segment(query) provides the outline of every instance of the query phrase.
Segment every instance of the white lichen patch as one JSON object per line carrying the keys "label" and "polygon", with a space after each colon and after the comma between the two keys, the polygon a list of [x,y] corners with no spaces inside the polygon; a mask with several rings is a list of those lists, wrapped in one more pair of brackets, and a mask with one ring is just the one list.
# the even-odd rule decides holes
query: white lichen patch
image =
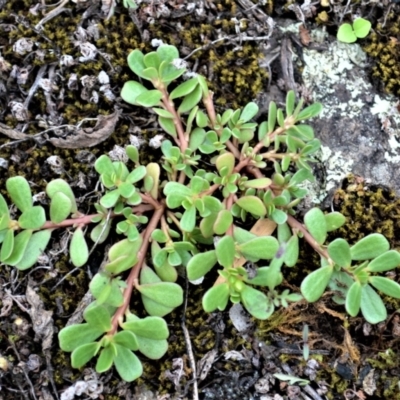
{"label": "white lichen patch", "polygon": [[[333,121],[343,118],[351,121],[351,127],[361,127],[361,131],[353,131],[358,136],[353,145],[359,146],[359,151],[366,155],[370,155],[382,151],[382,164],[368,166],[370,178],[377,180],[381,178],[381,184],[391,184],[389,164],[393,166],[400,162],[400,114],[397,108],[398,100],[390,95],[375,95],[375,90],[370,83],[368,75],[361,69],[366,65],[367,57],[358,44],[346,44],[335,41],[329,44],[327,50],[321,51],[304,48],[304,60],[305,64],[302,75],[304,85],[309,92],[313,93],[313,100],[321,102],[324,108],[320,116],[328,121],[333,117]],[[327,169],[327,180],[324,192],[338,186],[344,177],[350,173],[355,166],[360,170],[361,157],[356,153],[353,158],[348,149],[339,149],[331,147],[322,147],[322,159]],[[368,125],[377,117],[381,123],[382,136],[376,134],[376,128]],[[350,133],[341,125],[342,132],[332,131],[333,135],[345,135]],[[375,129],[375,135],[368,135],[369,129]],[[370,109],[370,122],[366,122],[367,114]],[[323,198],[323,192],[317,198]]]}

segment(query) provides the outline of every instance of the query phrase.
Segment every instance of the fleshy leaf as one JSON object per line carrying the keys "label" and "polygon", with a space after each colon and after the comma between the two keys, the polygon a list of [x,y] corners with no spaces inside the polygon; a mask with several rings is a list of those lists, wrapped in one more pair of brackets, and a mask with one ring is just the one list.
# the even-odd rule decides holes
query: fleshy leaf
{"label": "fleshy leaf", "polygon": [[211,288],[205,293],[202,300],[203,308],[206,312],[212,312],[218,309],[221,311],[225,310],[227,304],[229,299],[229,285],[226,283],[222,283]]}
{"label": "fleshy leaf", "polygon": [[341,238],[336,239],[328,245],[328,251],[329,255],[335,263],[341,267],[347,267],[351,265],[351,260],[350,247],[347,242],[347,241]]}
{"label": "fleshy leaf", "polygon": [[207,274],[214,266],[217,262],[217,257],[216,253],[213,249],[212,251],[208,251],[203,253],[199,253],[193,256],[188,263],[187,268],[188,279],[192,281],[200,278]]}
{"label": "fleshy leaf", "polygon": [[400,299],[400,285],[396,282],[390,279],[385,277],[375,276],[371,276],[369,279],[370,284],[383,293],[394,298]]}
{"label": "fleshy leaf", "polygon": [[301,291],[303,295],[308,302],[314,302],[318,300],[322,295],[325,289],[328,284],[333,272],[333,268],[330,266],[324,266],[314,271],[306,277],[303,281],[301,285]]}
{"label": "fleshy leaf", "polygon": [[45,212],[43,206],[33,206],[21,214],[18,220],[19,225],[23,229],[39,229],[45,224],[46,220]]}
{"label": "fleshy leaf", "polygon": [[114,346],[115,345],[111,344],[110,345],[102,349],[98,358],[96,365],[96,372],[98,373],[102,373],[108,371],[111,367],[112,366],[115,354]]}
{"label": "fleshy leaf", "polygon": [[[54,198],[55,194],[59,192],[63,193],[66,197],[68,197],[71,203],[71,212],[73,213],[77,211],[77,207],[76,203],[75,196],[70,186],[65,180],[61,179],[55,179],[48,183],[46,187],[46,192],[48,196],[52,199]],[[109,157],[103,156],[107,158]]]}
{"label": "fleshy leaf", "polygon": [[29,184],[27,180],[21,176],[16,176],[11,178],[7,179],[6,183],[6,187],[9,194],[13,202],[17,207],[20,211],[24,212],[32,207],[32,195],[31,190]]}
{"label": "fleshy leaf", "polygon": [[361,302],[362,289],[362,285],[358,282],[354,282],[350,287],[347,293],[346,300],[346,310],[348,314],[354,317],[359,313]]}
{"label": "fleshy leaf", "polygon": [[232,236],[225,236],[219,240],[216,246],[216,253],[219,264],[226,268],[232,267],[234,262],[235,254],[235,245]]}
{"label": "fleshy leaf", "polygon": [[322,245],[326,241],[327,231],[326,222],[324,214],[319,208],[313,208],[307,212],[304,217],[304,222],[308,230],[318,244]]}
{"label": "fleshy leaf", "polygon": [[236,201],[237,206],[238,205],[246,211],[249,212],[254,215],[257,216],[261,217],[265,215],[267,211],[265,206],[261,199],[256,196],[251,195],[247,195],[240,198]]}
{"label": "fleshy leaf", "polygon": [[387,316],[387,311],[383,302],[381,298],[371,286],[367,284],[363,286],[361,298],[361,310],[364,317],[367,321],[372,324],[376,324],[385,320]]}
{"label": "fleshy leaf", "polygon": [[373,233],[363,238],[350,248],[351,256],[352,260],[363,260],[372,259],[377,257],[389,250],[390,245],[386,238],[382,235],[377,233]]}
{"label": "fleshy leaf", "polygon": [[249,286],[245,285],[243,289],[240,294],[242,304],[251,315],[256,318],[262,320],[268,319],[272,314],[275,308],[272,302],[268,299],[266,295],[260,291]]}
{"label": "fleshy leaf", "polygon": [[46,229],[35,233],[31,236],[22,258],[15,266],[20,270],[25,270],[33,266],[36,262],[38,258],[45,249],[50,239],[51,235],[51,230]]}
{"label": "fleshy leaf", "polygon": [[167,339],[169,335],[169,331],[166,323],[164,319],[156,316],[152,316],[150,317],[146,317],[142,319],[133,320],[126,322],[122,324],[122,328],[132,331],[136,335],[147,338],[155,340],[162,340]]}
{"label": "fleshy leaf", "polygon": [[70,215],[72,208],[71,200],[64,193],[60,192],[56,192],[51,200],[50,207],[50,218],[53,223],[59,223],[63,221]]}
{"label": "fleshy leaf", "polygon": [[400,253],[395,250],[390,250],[373,259],[368,265],[367,270],[373,272],[382,272],[394,269],[395,268],[400,265]]}
{"label": "fleshy leaf", "polygon": [[338,212],[332,212],[330,213],[325,215],[326,226],[327,232],[330,232],[339,228],[345,224],[346,220],[346,219],[343,214],[342,214]]}
{"label": "fleshy leaf", "polygon": [[138,344],[137,339],[134,333],[128,330],[124,330],[126,331],[121,331],[114,335],[113,338],[113,342],[127,348],[131,350],[138,350]]}
{"label": "fleshy leaf", "polygon": [[88,343],[92,342],[101,336],[104,332],[103,330],[90,326],[87,322],[82,324],[77,324],[68,326],[64,328],[60,331],[58,335],[60,347],[63,351],[70,352],[82,345]]}
{"label": "fleshy leaf", "polygon": [[14,239],[14,243],[13,250],[11,254],[7,259],[3,260],[4,263],[8,265],[15,266],[22,260],[30,239],[32,235],[32,230],[25,230],[16,235]]}
{"label": "fleshy leaf", "polygon": [[143,354],[148,358],[154,360],[159,359],[164,356],[168,349],[168,344],[167,340],[156,340],[138,336],[137,338],[139,347],[139,351]]}
{"label": "fleshy leaf", "polygon": [[114,363],[117,371],[120,376],[123,380],[127,382],[131,382],[141,376],[143,372],[143,368],[141,363],[137,356],[130,350],[120,345],[116,344],[117,354],[114,358]]}
{"label": "fleshy leaf", "polygon": [[72,353],[71,356],[71,364],[73,368],[80,368],[83,366],[94,357],[99,349],[99,344],[96,342],[92,342],[80,346],[75,349]]}
{"label": "fleshy leaf", "polygon": [[74,266],[79,267],[83,266],[87,261],[89,256],[89,252],[88,248],[83,232],[81,228],[77,228],[74,232],[71,240],[69,249],[71,260]]}
{"label": "fleshy leaf", "polygon": [[96,305],[87,308],[84,312],[83,316],[87,323],[91,326],[105,332],[111,330],[111,320],[109,312],[104,306],[100,305]]}
{"label": "fleshy leaf", "polygon": [[240,245],[238,248],[244,257],[250,259],[254,262],[258,261],[260,259],[271,259],[275,256],[277,252],[279,247],[279,243],[274,237],[270,236],[264,236],[260,237],[257,237]]}

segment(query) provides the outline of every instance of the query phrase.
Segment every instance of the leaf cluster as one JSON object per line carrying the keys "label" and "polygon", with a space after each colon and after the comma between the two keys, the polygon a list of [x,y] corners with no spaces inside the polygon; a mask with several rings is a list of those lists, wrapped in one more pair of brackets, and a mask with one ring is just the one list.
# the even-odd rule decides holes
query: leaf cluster
{"label": "leaf cluster", "polygon": [[[343,305],[352,317],[361,311],[368,322],[376,323],[386,319],[386,309],[377,291],[396,298],[400,297],[400,284],[379,274],[396,268],[400,263],[400,253],[390,249],[387,240],[380,234],[369,235],[352,246],[342,238],[326,244],[327,234],[346,223],[343,215],[336,212],[325,214],[317,207],[307,211],[303,224],[295,219],[296,207],[307,194],[304,183],[314,179],[311,165],[320,146],[312,127],[304,122],[320,114],[323,105],[317,103],[304,107],[293,91],[288,92],[284,110],[271,101],[266,119],[259,122],[253,121],[259,110],[253,101],[240,110],[227,109],[221,114],[217,114],[204,76],[196,75],[182,82],[176,81],[186,72],[180,63],[178,50],[173,46],[163,45],[147,55],[136,49],[128,57],[128,64],[139,80],[126,82],[121,92],[122,99],[133,105],[149,108],[157,115],[159,125],[170,138],[162,142],[160,162],[141,163],[137,148],[130,145],[125,148],[128,162],[112,161],[108,155],[101,155],[94,164],[102,190],[101,198],[94,206],[96,213],[88,215],[80,212],[72,190],[65,180],[57,179],[47,185],[46,192],[50,200],[48,210],[34,205],[29,184],[23,177],[8,178],[6,188],[16,212],[11,212],[6,200],[0,195],[0,262],[23,270],[31,267],[48,245],[52,231],[66,228],[72,231],[69,251],[72,263],[79,268],[86,263],[90,254],[85,236],[87,226],[94,225],[89,231],[91,240],[98,244],[104,242],[113,228],[122,237],[109,248],[105,263],[92,279],[89,288],[94,300],[84,312],[85,323],[64,327],[59,334],[60,348],[71,353],[72,365],[78,369],[96,357],[96,372],[104,372],[114,366],[123,380],[132,381],[142,374],[142,366],[136,351],[152,359],[161,358],[167,350],[168,328],[163,317],[184,303],[180,277],[197,284],[208,274],[217,276],[215,284],[206,290],[202,300],[203,308],[208,312],[226,309],[229,303],[241,303],[254,318],[267,319],[278,308],[305,298],[308,302],[317,301],[328,287],[335,291],[334,300]],[[286,269],[296,265],[299,255],[299,242],[302,237],[321,255],[321,267],[305,278],[298,293],[281,288]],[[129,309],[133,291],[140,295],[147,317],[140,319]],[[258,225],[267,222],[272,229],[259,231]],[[250,263],[256,265],[255,272],[245,268]]]}

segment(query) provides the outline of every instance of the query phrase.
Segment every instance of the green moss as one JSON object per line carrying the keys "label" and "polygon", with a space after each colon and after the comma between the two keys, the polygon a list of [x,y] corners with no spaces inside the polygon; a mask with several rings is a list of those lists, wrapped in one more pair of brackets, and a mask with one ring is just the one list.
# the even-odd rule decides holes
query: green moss
{"label": "green moss", "polygon": [[400,16],[393,11],[385,17],[386,22],[384,27],[379,23],[373,28],[373,32],[367,37],[367,43],[363,48],[365,52],[375,60],[375,65],[372,70],[372,76],[381,79],[387,93],[400,94],[400,54],[399,50],[400,42]]}

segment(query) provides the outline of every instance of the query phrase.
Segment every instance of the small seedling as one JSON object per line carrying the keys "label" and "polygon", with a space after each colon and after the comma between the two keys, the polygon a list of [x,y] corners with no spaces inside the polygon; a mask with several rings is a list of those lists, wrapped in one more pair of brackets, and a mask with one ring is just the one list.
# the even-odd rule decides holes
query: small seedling
{"label": "small seedling", "polygon": [[342,42],[347,43],[352,43],[356,42],[358,38],[365,38],[369,34],[371,27],[371,23],[367,20],[363,18],[358,18],[354,20],[353,24],[345,23],[340,26],[337,35],[337,39]]}

